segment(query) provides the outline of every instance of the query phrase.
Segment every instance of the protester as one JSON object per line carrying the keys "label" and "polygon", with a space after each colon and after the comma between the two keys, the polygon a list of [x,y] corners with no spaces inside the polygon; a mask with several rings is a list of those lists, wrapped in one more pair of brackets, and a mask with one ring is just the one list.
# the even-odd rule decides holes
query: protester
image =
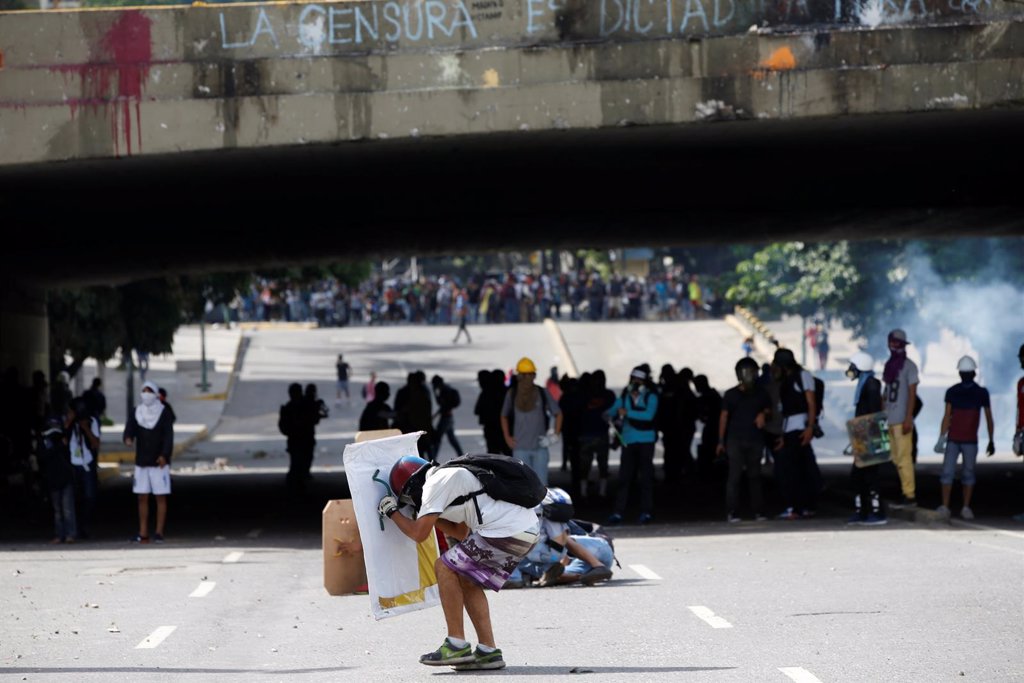
{"label": "protester", "polygon": [[945,411],[940,430],[939,445],[944,445],[944,459],[940,478],[942,503],[937,511],[947,519],[950,515],[950,502],[956,462],[962,456],[961,482],[963,490],[963,504],[960,516],[967,521],[974,518],[971,503],[976,482],[975,467],[978,451],[978,433],[981,411],[984,410],[989,439],[985,454],[990,457],[995,454],[994,437],[994,426],[988,390],[976,384],[977,364],[971,356],[964,356],[958,362],[957,369],[962,381],[947,390],[945,397]]}
{"label": "protester", "polygon": [[554,418],[554,434],[557,438],[561,433],[563,417],[559,406],[545,389],[535,384],[536,368],[531,359],[524,357],[517,363],[514,383],[505,396],[501,416],[501,423],[504,438],[514,457],[523,461],[535,472],[546,487],[548,481],[549,455],[548,446],[550,442],[547,436],[550,419]]}
{"label": "protester", "polygon": [[313,406],[305,399],[301,384],[293,383],[288,386],[289,401],[280,407],[278,426],[280,432],[287,437],[286,448],[289,455],[289,468],[286,478],[286,484],[291,491],[298,492],[304,490],[314,455],[315,443],[315,427],[318,420]]}
{"label": "protester", "polygon": [[774,354],[773,371],[778,377],[783,417],[782,437],[776,445],[775,458],[775,470],[780,487],[785,508],[778,518],[789,520],[811,517],[816,514],[818,492],[820,487],[820,475],[811,443],[817,418],[817,404],[813,376],[797,363],[791,350],[780,348]]}
{"label": "protester", "polygon": [[[854,504],[855,510],[848,523],[869,526],[879,526],[887,523],[886,511],[883,506],[880,493],[880,480],[882,463],[860,466],[855,462],[851,467],[851,477],[855,492]],[[867,352],[857,351],[851,358],[846,374],[849,379],[857,382],[853,401],[855,418],[882,412],[882,384],[876,377],[873,369],[874,360]]]}
{"label": "protester", "polygon": [[628,504],[633,480],[638,477],[640,490],[640,513],[637,523],[644,525],[653,520],[654,453],[657,436],[654,420],[657,413],[658,397],[650,380],[649,373],[639,365],[631,371],[629,384],[613,404],[609,411],[623,419],[623,429],[620,437],[623,445],[618,483],[618,491],[613,512],[606,522],[610,525],[621,524]]}
{"label": "protester", "polygon": [[78,507],[75,519],[78,539],[88,539],[94,518],[98,489],[98,472],[100,441],[100,426],[98,418],[94,416],[85,399],[81,397],[72,401],[71,407],[67,414],[66,430],[75,490],[74,497]]}
{"label": "protester", "polygon": [[[537,515],[531,509],[493,498],[483,491],[483,484],[471,470],[460,467],[435,468],[422,458],[407,455],[396,463],[390,473],[390,488],[398,495],[382,497],[379,506],[380,514],[387,517],[407,536],[415,542],[423,542],[437,529],[455,542],[434,564],[448,634],[439,648],[420,657],[420,663],[430,666],[453,666],[460,670],[505,668],[502,651],[496,645],[485,588],[499,592],[515,568],[535,544],[539,530]],[[464,623],[464,609],[477,633],[478,645],[474,650],[466,638]],[[399,511],[400,503],[412,508],[413,519]]]}
{"label": "protester", "polygon": [[760,465],[763,448],[763,438],[762,431],[771,412],[771,399],[766,390],[757,384],[758,368],[756,361],[745,356],[734,367],[739,384],[726,391],[723,400],[718,429],[717,455],[728,457],[728,480],[726,489],[727,521],[733,523],[740,521],[739,513],[740,486],[745,474],[748,485],[751,512],[756,520],[763,520],[762,507],[761,472]]}
{"label": "protester", "polygon": [[153,540],[157,543],[163,543],[168,508],[167,499],[171,492],[170,464],[173,451],[173,423],[170,413],[159,400],[157,385],[148,380],[142,387],[141,402],[130,415],[123,434],[123,442],[130,447],[134,445],[136,452],[133,491],[138,497],[139,532],[131,541],[143,544],[150,542],[149,523],[150,494],[155,497],[157,515]]}
{"label": "protester", "polygon": [[385,430],[390,428],[390,421],[395,418],[395,413],[390,407],[387,402],[390,397],[390,385],[385,382],[378,382],[375,386],[373,394],[375,398],[366,404],[359,422],[359,431],[366,431]]}
{"label": "protester", "polygon": [[888,336],[888,347],[891,355],[884,367],[883,376],[884,385],[883,404],[888,420],[892,458],[900,479],[902,493],[901,506],[916,506],[915,475],[913,457],[914,406],[919,382],[919,373],[916,364],[907,357],[906,347],[910,344],[903,329],[893,329]]}

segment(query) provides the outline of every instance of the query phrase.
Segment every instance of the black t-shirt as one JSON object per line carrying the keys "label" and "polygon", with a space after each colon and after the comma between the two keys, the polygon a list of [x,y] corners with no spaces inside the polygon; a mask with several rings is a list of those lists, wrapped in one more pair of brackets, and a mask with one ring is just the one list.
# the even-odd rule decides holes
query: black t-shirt
{"label": "black t-shirt", "polygon": [[737,386],[726,391],[723,401],[723,410],[728,411],[728,420],[726,434],[727,441],[732,440],[746,443],[762,441],[761,430],[756,427],[755,420],[759,413],[771,408],[771,400],[767,391],[762,386],[755,386],[752,391],[747,392],[741,391]]}

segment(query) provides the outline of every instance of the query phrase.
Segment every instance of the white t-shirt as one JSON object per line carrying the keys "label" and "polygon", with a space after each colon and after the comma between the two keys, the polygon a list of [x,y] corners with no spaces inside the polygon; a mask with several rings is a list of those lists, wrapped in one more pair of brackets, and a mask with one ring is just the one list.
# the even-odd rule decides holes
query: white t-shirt
{"label": "white t-shirt", "polygon": [[[478,478],[469,470],[459,467],[446,468],[434,468],[428,473],[422,492],[422,502],[419,515],[439,514],[441,518],[456,523],[463,523],[484,537],[499,538],[510,537],[528,530],[536,530],[538,526],[537,517],[533,510],[503,501],[496,500],[482,492],[476,499],[476,506],[471,498],[461,505],[449,506],[452,500],[479,491],[483,488]],[[477,516],[478,505],[482,521]]]}
{"label": "white t-shirt", "polygon": [[[808,413],[800,413],[795,415],[785,416],[784,421],[783,432],[788,433],[794,431],[803,431],[807,428],[808,420]],[[814,379],[810,372],[802,370],[800,374],[800,383],[793,379],[793,389],[798,392],[803,393],[809,391],[813,392],[815,387]],[[803,388],[801,390],[801,382]]]}
{"label": "white t-shirt", "polygon": [[[89,471],[89,465],[95,460],[95,456],[88,444],[87,439],[80,437],[78,429],[73,429],[69,438],[69,447],[72,465],[85,467],[83,468]],[[96,438],[101,437],[99,424],[96,418],[90,418],[90,429]]]}

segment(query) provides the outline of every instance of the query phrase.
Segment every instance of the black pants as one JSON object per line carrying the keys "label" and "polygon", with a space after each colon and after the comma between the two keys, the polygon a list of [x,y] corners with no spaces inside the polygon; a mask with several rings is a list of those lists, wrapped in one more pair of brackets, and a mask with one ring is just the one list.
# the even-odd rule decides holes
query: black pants
{"label": "black pants", "polygon": [[500,424],[483,425],[483,432],[488,453],[511,455],[511,451],[506,445]]}
{"label": "black pants", "polygon": [[624,513],[627,506],[633,479],[639,477],[640,495],[640,506],[642,514],[651,514],[653,510],[653,497],[654,469],[653,460],[655,447],[654,443],[627,444],[623,448],[618,480],[618,491],[614,511],[620,515]]}
{"label": "black pants", "polygon": [[456,457],[465,454],[455,435],[454,420],[453,416],[449,415],[440,417],[434,433],[434,441],[432,447],[432,460],[436,459],[443,438],[447,436],[449,443],[456,452]]}
{"label": "black pants", "polygon": [[750,504],[751,512],[756,515],[762,513],[762,493],[760,464],[763,450],[763,442],[747,442],[729,441],[726,447],[728,458],[728,478],[726,492],[727,507],[729,512],[735,513],[739,507],[741,483],[745,478],[749,488]]}
{"label": "black pants", "polygon": [[288,449],[290,464],[286,479],[287,484],[293,488],[299,489],[303,488],[309,476],[315,449],[315,441],[308,442],[290,443]]}
{"label": "black pants", "polygon": [[782,496],[784,506],[797,512],[808,511],[816,511],[818,494],[821,484],[821,476],[812,447],[800,445],[802,431],[791,431],[783,436],[783,447],[775,453],[775,472]]}
{"label": "black pants", "polygon": [[607,436],[581,437],[580,456],[580,481],[588,479],[593,461],[596,459],[600,479],[606,479],[609,474],[608,462],[609,456],[609,442]]}
{"label": "black pants", "polygon": [[862,519],[871,514],[884,514],[879,492],[880,465],[874,465],[862,468],[853,465],[851,469],[851,476],[856,494],[854,503],[856,511]]}

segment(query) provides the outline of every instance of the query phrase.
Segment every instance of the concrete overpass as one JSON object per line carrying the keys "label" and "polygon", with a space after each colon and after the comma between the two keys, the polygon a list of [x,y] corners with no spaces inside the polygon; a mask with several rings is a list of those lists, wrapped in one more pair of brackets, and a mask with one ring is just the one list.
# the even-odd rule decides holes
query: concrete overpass
{"label": "concrete overpass", "polygon": [[1017,169],[1024,150],[1024,5],[1000,0],[391,0],[374,2],[288,3],[0,14],[0,210],[7,237],[0,259],[4,337],[32,349],[45,348],[45,320],[39,317],[46,286],[382,253],[577,246],[1024,233],[1024,201]]}
{"label": "concrete overpass", "polygon": [[[681,243],[698,241],[1021,232],[1022,211],[1015,168],[1024,145],[1024,7],[1017,2],[942,0],[487,0],[392,0],[375,2],[290,3],[5,14],[0,21],[0,210],[9,226],[60,228],[62,247],[40,263],[38,245],[4,251],[2,266],[20,280],[109,279],[140,261],[131,239],[142,225],[175,235],[148,269],[166,270],[375,252],[635,242]],[[107,236],[105,248],[82,258],[97,232]],[[272,237],[249,239],[263,229]]]}

